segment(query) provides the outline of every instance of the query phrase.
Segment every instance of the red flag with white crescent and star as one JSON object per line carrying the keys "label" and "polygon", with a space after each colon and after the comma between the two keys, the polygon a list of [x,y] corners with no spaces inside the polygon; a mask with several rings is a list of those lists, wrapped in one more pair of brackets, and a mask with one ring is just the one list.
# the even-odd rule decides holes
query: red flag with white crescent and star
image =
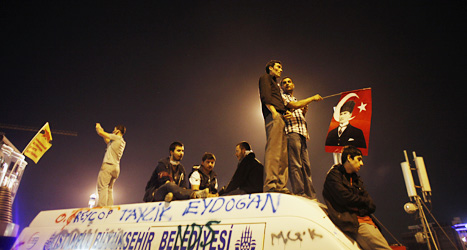
{"label": "red flag with white crescent and star", "polygon": [[370,130],[372,109],[371,88],[364,88],[366,89],[361,89],[342,93],[339,101],[334,111],[328,131],[325,144],[325,151],[333,153],[341,153],[343,146],[351,145],[355,146],[361,150],[363,155],[368,155],[368,150]]}

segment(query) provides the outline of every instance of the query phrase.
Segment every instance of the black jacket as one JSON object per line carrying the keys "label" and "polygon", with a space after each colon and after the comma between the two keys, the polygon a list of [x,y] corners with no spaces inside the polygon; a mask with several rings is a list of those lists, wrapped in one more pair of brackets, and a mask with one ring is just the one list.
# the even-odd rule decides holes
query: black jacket
{"label": "black jacket", "polygon": [[371,197],[365,189],[362,181],[356,173],[347,174],[343,165],[334,165],[327,174],[324,185],[323,196],[328,207],[328,213],[330,218],[334,223],[338,227],[344,232],[357,233],[359,223],[357,216],[368,216],[375,212],[376,207]]}
{"label": "black jacket", "polygon": [[177,165],[174,170],[170,162],[169,157],[158,160],[158,164],[153,172],[151,177],[147,184],[145,189],[146,191],[149,189],[155,190],[159,187],[164,184],[169,180],[175,182],[178,186],[182,187],[187,188],[186,176],[185,167],[181,164]]}
{"label": "black jacket", "polygon": [[244,191],[249,194],[254,193],[261,193],[263,190],[263,166],[255,157],[255,153],[251,152],[243,158],[239,163],[235,172],[231,180],[228,185],[224,191],[224,193],[228,193],[238,188]]}
{"label": "black jacket", "polygon": [[350,124],[348,124],[346,129],[344,131],[340,137],[338,135],[338,131],[339,127],[337,127],[329,132],[326,139],[325,145],[328,146],[343,146],[352,145],[359,148],[367,148],[366,143],[363,132],[361,129],[355,127]]}

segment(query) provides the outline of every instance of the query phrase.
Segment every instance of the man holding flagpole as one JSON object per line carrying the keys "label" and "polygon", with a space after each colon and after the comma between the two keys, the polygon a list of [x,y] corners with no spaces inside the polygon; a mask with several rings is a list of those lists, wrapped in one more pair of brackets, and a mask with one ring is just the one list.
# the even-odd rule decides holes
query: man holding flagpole
{"label": "man holding flagpole", "polygon": [[101,168],[98,175],[97,185],[98,197],[98,201],[97,206],[109,206],[113,205],[113,187],[115,182],[119,175],[120,171],[120,160],[124,151],[126,143],[123,137],[126,131],[125,126],[119,125],[115,127],[112,133],[106,133],[99,123],[96,123],[96,131],[98,135],[102,137],[107,145],[107,147]]}
{"label": "man holding flagpole", "polygon": [[[311,170],[307,144],[307,140],[309,140],[309,136],[305,114],[308,109],[308,105],[301,108],[290,108],[291,115],[284,117],[286,125],[285,130],[287,137],[287,142],[289,177],[293,194],[303,196],[315,200],[317,199],[315,190],[312,183]],[[294,95],[295,85],[290,77],[284,77],[281,81],[282,96],[286,107],[298,102],[297,98]],[[322,97],[318,94],[317,94],[308,99],[312,101],[321,101]]]}

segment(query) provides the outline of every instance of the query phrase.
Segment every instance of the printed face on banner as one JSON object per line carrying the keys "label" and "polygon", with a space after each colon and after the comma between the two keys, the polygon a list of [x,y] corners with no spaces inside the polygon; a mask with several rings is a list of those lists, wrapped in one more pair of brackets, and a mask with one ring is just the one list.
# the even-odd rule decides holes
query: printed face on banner
{"label": "printed face on banner", "polygon": [[343,147],[349,145],[355,146],[361,150],[363,155],[368,155],[368,148],[371,119],[372,110],[371,89],[363,89],[342,93],[339,102],[335,108],[326,139],[325,146],[325,152],[340,153]]}

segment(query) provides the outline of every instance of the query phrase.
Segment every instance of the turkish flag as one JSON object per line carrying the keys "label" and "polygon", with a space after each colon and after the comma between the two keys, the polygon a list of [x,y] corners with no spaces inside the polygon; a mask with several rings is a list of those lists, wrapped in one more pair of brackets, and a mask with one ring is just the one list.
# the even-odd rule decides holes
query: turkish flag
{"label": "turkish flag", "polygon": [[325,144],[325,151],[333,153],[341,153],[344,146],[351,145],[355,146],[361,150],[363,155],[368,155],[368,150],[370,130],[372,109],[371,88],[364,88],[366,89],[361,89],[342,93],[339,101],[334,111],[328,131]]}

